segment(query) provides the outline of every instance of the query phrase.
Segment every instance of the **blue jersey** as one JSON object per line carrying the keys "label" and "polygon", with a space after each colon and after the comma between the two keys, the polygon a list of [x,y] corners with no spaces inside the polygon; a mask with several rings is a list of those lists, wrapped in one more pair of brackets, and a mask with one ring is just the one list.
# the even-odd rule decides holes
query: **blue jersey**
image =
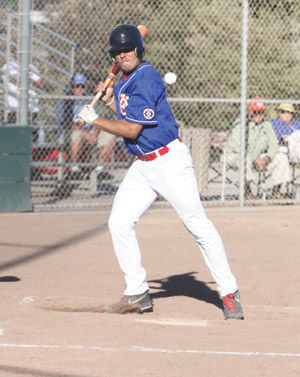
{"label": "blue jersey", "polygon": [[292,134],[295,130],[300,130],[300,121],[296,119],[292,119],[291,123],[284,122],[278,119],[272,119],[271,122],[272,127],[275,134],[278,140],[284,139],[283,138],[283,136]]}
{"label": "blue jersey", "polygon": [[178,127],[175,118],[167,101],[166,90],[162,79],[158,71],[146,62],[144,62],[126,78],[122,77],[114,89],[114,93],[117,100],[117,116],[119,120],[125,120],[129,122],[141,124],[144,126],[139,136],[135,139],[123,138],[128,149],[129,153],[137,155],[148,153],[166,145],[178,137]]}

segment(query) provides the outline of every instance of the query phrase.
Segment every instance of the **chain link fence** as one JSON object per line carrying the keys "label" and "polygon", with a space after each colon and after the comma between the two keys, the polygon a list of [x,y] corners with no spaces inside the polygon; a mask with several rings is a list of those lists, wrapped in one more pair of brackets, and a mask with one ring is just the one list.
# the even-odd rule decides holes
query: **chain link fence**
{"label": "chain link fence", "polygon": [[[32,152],[31,185],[32,199],[35,209],[105,207],[111,205],[115,193],[133,159],[127,152],[122,139],[103,132],[98,133],[87,125],[84,130],[75,126],[78,108],[91,101],[98,82],[106,77],[112,63],[107,52],[109,31],[120,23],[143,24],[149,29],[145,39],[146,60],[157,68],[163,77],[168,72],[174,72],[178,78],[173,85],[166,85],[168,98],[178,123],[180,133],[192,153],[202,199],[208,204],[220,205],[231,204],[291,203],[300,199],[298,146],[294,148],[294,156],[284,133],[276,131],[280,116],[292,116],[285,127],[292,127],[293,131],[300,130],[299,114],[300,104],[298,97],[300,90],[300,2],[284,0],[231,1],[217,0],[172,0],[144,1],[36,0],[32,2],[30,43],[31,51],[29,102],[29,123],[32,127]],[[3,0],[0,7],[1,39],[0,59],[2,79],[0,88],[2,93],[0,107],[2,125],[19,124],[20,18],[23,1]],[[100,101],[97,110],[102,117],[114,117]]]}

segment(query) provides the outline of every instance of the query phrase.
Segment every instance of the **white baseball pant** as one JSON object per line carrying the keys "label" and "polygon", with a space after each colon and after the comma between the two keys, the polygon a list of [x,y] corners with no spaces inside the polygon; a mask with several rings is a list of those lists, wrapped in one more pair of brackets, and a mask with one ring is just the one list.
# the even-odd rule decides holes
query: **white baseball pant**
{"label": "white baseball pant", "polygon": [[127,286],[124,295],[141,294],[149,288],[146,279],[146,272],[141,263],[141,254],[135,232],[135,225],[142,215],[150,206],[156,198],[158,193],[168,201],[174,208],[187,229],[191,233],[202,252],[205,261],[218,287],[219,292],[222,297],[237,290],[237,283],[230,269],[222,241],[212,222],[208,219],[203,208],[200,198],[191,157],[187,147],[177,139],[168,144],[169,149],[168,153],[151,161],[136,160],[130,168],[119,188],[115,198],[109,222],[109,227],[112,237],[115,252],[124,275]]}

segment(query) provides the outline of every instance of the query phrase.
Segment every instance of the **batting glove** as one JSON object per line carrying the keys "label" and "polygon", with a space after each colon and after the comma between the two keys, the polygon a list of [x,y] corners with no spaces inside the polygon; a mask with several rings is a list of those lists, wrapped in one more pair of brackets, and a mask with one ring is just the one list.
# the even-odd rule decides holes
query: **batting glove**
{"label": "batting glove", "polygon": [[78,114],[78,117],[87,123],[92,124],[94,120],[98,118],[99,117],[96,113],[92,105],[84,105]]}

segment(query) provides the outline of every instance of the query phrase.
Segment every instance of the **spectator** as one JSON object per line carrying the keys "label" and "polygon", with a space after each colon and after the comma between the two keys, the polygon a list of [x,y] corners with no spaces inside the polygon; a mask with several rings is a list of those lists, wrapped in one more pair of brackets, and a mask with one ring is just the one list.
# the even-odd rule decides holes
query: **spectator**
{"label": "spectator", "polygon": [[[99,131],[94,129],[92,125],[86,123],[80,127],[77,123],[79,109],[84,105],[89,103],[89,100],[72,99],[68,99],[63,101],[59,101],[57,108],[58,131],[58,135],[64,133],[64,137],[66,146],[70,145],[70,161],[74,164],[71,168],[71,173],[74,173],[72,177],[80,176],[81,170],[78,164],[81,160],[86,160],[87,154],[87,145],[95,146],[93,145],[103,146],[103,138]],[[77,96],[83,96],[84,94],[87,81],[84,75],[80,73],[75,73],[71,78],[70,83],[70,87],[67,92],[68,95]],[[99,108],[96,108],[97,113],[100,114]]]}
{"label": "spectator", "polygon": [[97,142],[97,147],[99,148],[98,157],[99,166],[96,168],[96,172],[99,174],[99,178],[104,177],[108,177],[112,178],[112,176],[111,175],[107,173],[103,173],[104,166],[103,163],[107,163],[112,161],[112,160],[114,149],[116,142],[116,137],[104,131],[100,131]]}
{"label": "spectator", "polygon": [[[84,104],[89,104],[88,100],[75,99],[77,100],[66,100],[64,106],[63,123],[63,127],[69,132],[71,141],[70,150],[70,161],[74,164],[71,168],[71,172],[78,176],[80,173],[80,167],[76,164],[80,162],[80,157],[85,160],[86,159],[87,145],[95,145],[99,132],[94,130],[92,125],[85,123],[84,125],[80,126],[76,123],[78,119],[78,113],[80,109]],[[71,94],[74,96],[83,96],[87,82],[85,76],[80,73],[75,73],[70,80]],[[97,109],[97,113],[99,114],[99,109]]]}
{"label": "spectator", "polygon": [[[277,139],[273,131],[269,121],[264,121],[264,116],[266,108],[265,104],[261,102],[261,97],[253,97],[252,102],[249,104],[248,115],[246,123],[246,174],[245,199],[254,199],[254,195],[252,191],[251,186],[255,178],[255,172],[262,172],[267,171],[270,175],[272,189],[272,193],[269,199],[276,199],[280,198],[280,184],[290,181],[289,167],[287,155],[278,152],[279,148]],[[234,167],[239,167],[240,159],[240,119],[234,125],[232,132],[225,146],[226,159],[228,164]]]}
{"label": "spectator", "polygon": [[[98,132],[97,134],[91,125],[86,123],[80,126],[76,123],[78,120],[78,113],[82,105],[86,104],[90,101],[86,100],[75,100],[73,107],[73,116],[71,126],[72,130],[71,137],[71,145],[70,152],[71,162],[74,164],[71,168],[71,172],[76,174],[80,174],[80,168],[77,164],[80,160],[80,156],[84,160],[86,160],[87,149],[87,145],[94,145],[97,140]],[[75,96],[83,96],[87,84],[85,76],[77,72],[71,79],[72,93]],[[99,109],[98,112],[99,115]]]}
{"label": "spectator", "polygon": [[[98,156],[98,161],[100,164],[96,169],[100,176],[103,176],[102,172],[103,168],[103,163],[110,161],[115,143],[116,137],[104,131],[100,131],[99,129],[95,129],[90,125],[86,123],[82,126],[77,125],[79,111],[83,105],[89,103],[89,101],[76,101],[74,105],[73,116],[73,130],[71,138],[72,139],[71,148],[71,162],[76,164],[79,160],[80,152],[85,151],[84,149],[85,145],[94,145],[99,149]],[[72,87],[73,91],[73,95],[78,96],[83,95],[86,84],[86,80],[84,76],[80,74],[76,74],[73,78]],[[80,174],[80,168],[75,164],[70,170],[76,174]],[[99,109],[96,114],[100,115]],[[84,159],[87,156],[83,156]]]}
{"label": "spectator", "polygon": [[[7,88],[7,100],[8,112],[7,123],[12,124],[17,124],[17,111],[19,107],[19,86],[18,84],[20,72],[20,68],[18,63],[14,60],[10,60],[10,61],[2,66],[1,73],[2,79],[4,84],[4,88],[8,87]],[[38,114],[39,110],[39,102],[37,98],[36,99],[37,93],[32,87],[29,91],[29,120],[31,124],[36,124]],[[33,85],[39,88],[43,87],[44,83],[40,76],[40,73],[37,67],[31,64],[29,66],[29,77]]]}
{"label": "spectator", "polygon": [[283,103],[277,108],[278,117],[276,119],[272,119],[271,122],[272,127],[279,142],[282,147],[281,148],[282,153],[287,153],[287,147],[290,162],[295,163],[300,163],[300,121],[294,118],[295,110],[293,104]]}
{"label": "spectator", "polygon": [[[83,176],[84,170],[80,166],[80,162],[87,162],[88,152],[88,147],[91,146],[99,148],[98,156],[97,158],[100,164],[97,168],[97,172],[101,178],[103,167],[101,164],[108,161],[113,150],[115,138],[114,136],[95,129],[91,124],[85,123],[82,125],[78,125],[78,113],[82,106],[91,102],[87,99],[75,99],[70,98],[58,101],[56,111],[58,126],[58,135],[60,138],[63,134],[63,143],[64,147],[67,151],[68,159],[72,164],[66,178],[78,179]],[[81,73],[75,73],[70,80],[69,88],[66,91],[66,95],[79,97],[84,95],[87,84],[86,77]],[[64,197],[69,196],[73,188],[73,186],[65,182],[60,184],[51,194],[53,196],[59,196]],[[99,109],[96,105],[95,109],[98,115],[100,115]]]}

